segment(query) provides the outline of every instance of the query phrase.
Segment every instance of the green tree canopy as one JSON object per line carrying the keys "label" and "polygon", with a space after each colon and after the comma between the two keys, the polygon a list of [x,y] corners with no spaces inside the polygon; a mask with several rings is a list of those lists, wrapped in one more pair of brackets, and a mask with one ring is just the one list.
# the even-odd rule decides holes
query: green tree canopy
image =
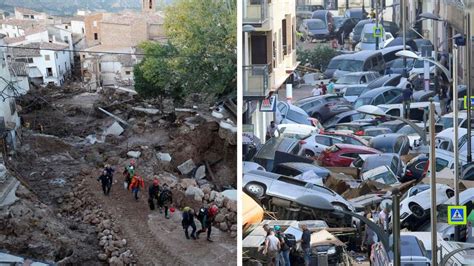
{"label": "green tree canopy", "polygon": [[331,59],[337,55],[337,51],[330,47],[322,45],[318,45],[311,49],[303,49],[299,48],[297,51],[297,59],[304,65],[309,64],[313,68],[320,69],[318,70],[324,71],[327,67]]}
{"label": "green tree canopy", "polygon": [[198,93],[202,92],[214,95],[221,95],[236,91],[237,58],[236,53],[236,0],[223,1],[211,0],[177,0],[166,9],[164,25],[169,42],[165,44],[148,42],[141,45],[146,55],[144,59],[135,69],[136,88],[138,93],[145,97],[157,97],[164,94],[178,97],[186,93]]}

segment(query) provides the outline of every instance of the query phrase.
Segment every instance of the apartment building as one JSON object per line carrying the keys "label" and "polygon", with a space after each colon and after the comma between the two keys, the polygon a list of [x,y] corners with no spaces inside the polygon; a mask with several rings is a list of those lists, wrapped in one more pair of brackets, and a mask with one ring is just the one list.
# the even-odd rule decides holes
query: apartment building
{"label": "apartment building", "polygon": [[272,108],[268,111],[259,108],[264,100],[266,104],[269,96],[279,96],[280,100],[284,100],[285,95],[278,95],[278,91],[291,77],[298,64],[296,60],[296,5],[295,0],[245,0],[243,6],[243,57],[243,93],[246,112],[244,118],[244,124],[253,125],[254,136],[260,139],[265,140],[266,127],[274,118],[276,108]]}

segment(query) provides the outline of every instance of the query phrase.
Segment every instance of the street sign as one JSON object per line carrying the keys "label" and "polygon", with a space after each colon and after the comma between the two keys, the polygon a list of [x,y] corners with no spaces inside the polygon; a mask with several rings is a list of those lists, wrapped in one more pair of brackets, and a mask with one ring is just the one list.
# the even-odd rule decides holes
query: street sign
{"label": "street sign", "polygon": [[268,98],[263,99],[260,104],[260,112],[274,112],[276,108],[276,97],[275,95]]}
{"label": "street sign", "polygon": [[243,124],[242,127],[242,144],[250,144],[254,143],[255,138],[254,133],[254,125],[250,124]]}
{"label": "street sign", "polygon": [[373,29],[373,35],[375,38],[379,37],[379,38],[383,37],[383,26],[374,26]]}
{"label": "street sign", "polygon": [[[464,109],[467,110],[467,96],[464,96]],[[474,96],[471,96],[471,110],[474,109]]]}
{"label": "street sign", "polygon": [[447,213],[448,219],[448,224],[453,225],[466,225],[467,223],[467,207],[465,206],[448,206],[448,215]]}

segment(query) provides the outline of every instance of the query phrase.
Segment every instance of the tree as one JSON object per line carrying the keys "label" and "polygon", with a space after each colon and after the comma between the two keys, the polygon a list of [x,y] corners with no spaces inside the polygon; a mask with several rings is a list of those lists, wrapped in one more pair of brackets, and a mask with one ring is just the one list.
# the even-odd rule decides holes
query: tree
{"label": "tree", "polygon": [[319,45],[311,49],[306,50],[298,49],[297,53],[297,57],[298,61],[302,62],[303,65],[309,64],[310,67],[318,69],[323,72],[327,67],[331,59],[337,55],[337,52],[329,46],[323,46]]}
{"label": "tree", "polygon": [[236,91],[237,56],[236,51],[236,35],[237,25],[236,0],[177,0],[166,9],[165,26],[166,32],[171,42],[179,51],[179,69],[181,81],[185,86],[187,92],[204,92],[216,95],[221,95]]}
{"label": "tree", "polygon": [[176,69],[178,51],[172,44],[168,43],[164,44],[148,42],[140,44],[140,48],[144,51],[145,55],[144,59],[138,64],[134,68],[135,88],[139,95],[145,98],[158,98],[160,105],[160,109],[163,110],[163,101],[165,97],[171,97],[176,101],[180,101],[183,96],[183,90],[179,82],[178,73]]}

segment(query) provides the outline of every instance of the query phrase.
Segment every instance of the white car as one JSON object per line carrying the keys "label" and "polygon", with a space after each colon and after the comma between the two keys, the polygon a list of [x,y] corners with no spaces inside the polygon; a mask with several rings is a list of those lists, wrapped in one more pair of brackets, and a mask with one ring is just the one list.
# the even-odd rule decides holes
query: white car
{"label": "white car", "polygon": [[300,141],[300,149],[297,155],[311,157],[318,156],[326,149],[334,144],[343,143],[343,139],[337,136],[326,135],[318,134],[314,134],[305,139]]}
{"label": "white car", "polygon": [[[452,205],[456,205],[454,197],[453,197],[437,207],[438,220],[437,225],[437,232],[441,234],[443,239],[449,241],[454,241],[454,230],[455,226],[449,225],[447,216],[448,210],[448,206]],[[459,194],[459,206],[466,206],[467,210],[467,215],[473,210],[474,206],[474,188],[469,188]],[[466,236],[466,228],[461,228],[461,239],[464,239]],[[431,232],[431,224],[428,223],[422,230]]]}
{"label": "white car", "polygon": [[[430,185],[426,184],[419,184],[411,188],[402,196],[400,206],[400,224],[402,228],[407,227],[411,229],[418,224],[416,223],[423,222],[429,215],[429,211],[431,207]],[[443,184],[436,184],[436,204],[437,206],[445,202],[449,199],[454,196],[454,190],[448,186]]]}
{"label": "white car", "polygon": [[[420,60],[415,60],[413,67],[410,71],[409,74],[410,76],[419,74],[423,75],[424,73],[424,62],[426,61]],[[436,67],[433,63],[429,62],[429,73],[432,74],[435,72]],[[429,58],[432,60],[433,60],[433,58]]]}
{"label": "white car", "polygon": [[276,137],[282,136],[282,137],[298,139],[303,139],[314,133],[319,133],[323,128],[319,123],[320,127],[316,127],[308,125],[300,124],[281,124],[277,126],[278,130],[275,134]]}
{"label": "white car", "polygon": [[266,169],[264,167],[257,163],[248,161],[243,161],[243,174],[247,173],[254,170],[266,171]]}
{"label": "white car", "polygon": [[[405,134],[409,139],[411,151],[419,148],[421,144],[421,137],[410,125],[406,125],[404,126],[395,133]],[[421,128],[425,127],[424,123],[416,123],[417,126]],[[425,131],[428,132],[428,130]]]}

